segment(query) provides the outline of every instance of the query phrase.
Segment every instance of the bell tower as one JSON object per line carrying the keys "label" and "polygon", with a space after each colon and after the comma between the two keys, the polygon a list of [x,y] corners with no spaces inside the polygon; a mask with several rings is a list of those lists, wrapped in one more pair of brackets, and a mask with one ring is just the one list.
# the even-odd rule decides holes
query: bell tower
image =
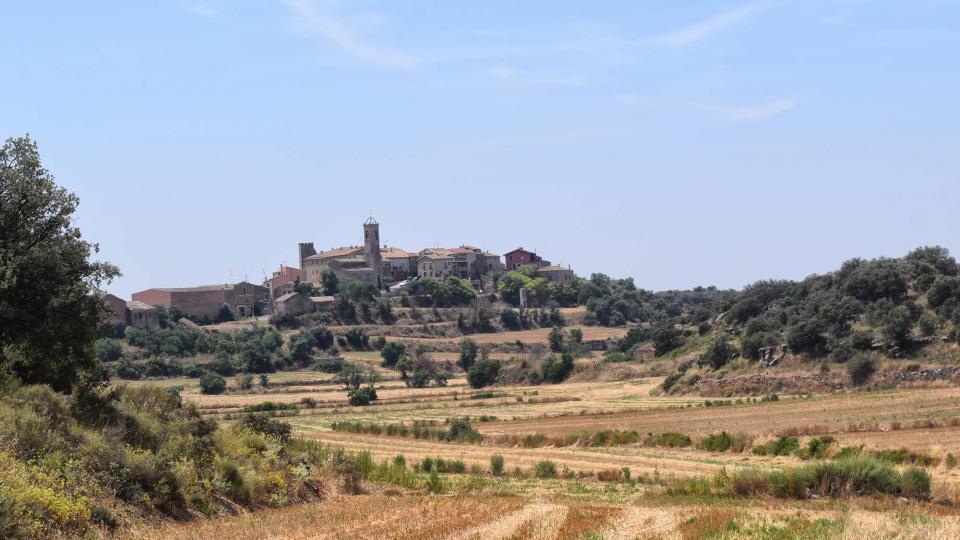
{"label": "bell tower", "polygon": [[375,284],[378,288],[382,288],[382,259],[380,247],[379,230],[379,223],[371,216],[363,223],[364,235],[364,256],[367,265],[373,269],[376,277]]}

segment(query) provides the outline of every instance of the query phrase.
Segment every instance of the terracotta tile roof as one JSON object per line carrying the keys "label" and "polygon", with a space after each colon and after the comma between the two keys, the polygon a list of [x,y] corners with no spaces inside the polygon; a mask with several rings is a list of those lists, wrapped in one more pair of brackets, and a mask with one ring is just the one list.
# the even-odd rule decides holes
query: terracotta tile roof
{"label": "terracotta tile roof", "polygon": [[308,298],[315,303],[331,303],[336,301],[336,298],[333,296],[314,296]]}
{"label": "terracotta tile roof", "polygon": [[335,248],[325,251],[319,252],[313,255],[306,257],[306,259],[324,259],[350,256],[362,253],[362,248],[358,246],[348,246],[344,247]]}
{"label": "terracotta tile roof", "polygon": [[559,266],[553,265],[555,266],[550,266],[539,268],[537,272],[546,272],[567,271],[573,271],[570,269]]}
{"label": "terracotta tile roof", "polygon": [[382,259],[390,259],[409,258],[416,255],[406,252],[405,250],[398,248],[385,248],[381,250],[381,255]]}
{"label": "terracotta tile roof", "polygon": [[126,307],[132,311],[151,311],[156,309],[155,307],[139,301],[126,301]]}

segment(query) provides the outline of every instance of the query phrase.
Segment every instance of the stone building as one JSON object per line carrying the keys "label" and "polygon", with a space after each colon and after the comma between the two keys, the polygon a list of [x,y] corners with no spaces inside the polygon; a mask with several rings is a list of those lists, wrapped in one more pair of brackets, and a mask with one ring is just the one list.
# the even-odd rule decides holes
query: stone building
{"label": "stone building", "polygon": [[457,248],[428,248],[421,251],[417,262],[418,276],[423,277],[443,278],[449,276],[476,281],[480,280],[481,276],[491,272],[495,273],[504,271],[504,266],[498,255],[470,246],[461,246]]}
{"label": "stone building", "polygon": [[160,327],[159,312],[154,306],[137,301],[126,302],[127,310],[127,323],[132,327],[151,329]]}
{"label": "stone building", "polygon": [[132,299],[152,306],[177,307],[186,315],[198,318],[215,319],[225,304],[236,317],[242,318],[267,313],[271,306],[269,288],[243,281],[235,284],[211,285],[182,288],[154,288],[132,294]]}
{"label": "stone building", "polygon": [[575,276],[573,271],[569,268],[565,268],[558,266],[547,266],[538,269],[537,271],[540,276],[551,282],[564,283],[572,281]]}
{"label": "stone building", "polygon": [[366,282],[381,288],[383,284],[383,262],[380,248],[379,225],[375,219],[371,217],[363,224],[364,238],[363,246],[352,246],[336,248],[327,251],[317,252],[312,242],[299,244],[299,251],[301,267],[306,272],[306,280],[315,284],[321,284],[321,276],[324,271],[331,270],[340,278],[348,278]]}
{"label": "stone building", "polygon": [[409,253],[402,249],[393,247],[385,247],[381,250],[383,265],[382,275],[385,281],[399,282],[405,280],[418,274],[418,268],[417,263],[419,255],[415,253]]}
{"label": "stone building", "polygon": [[103,301],[107,308],[107,313],[104,318],[104,322],[111,326],[133,326],[139,328],[154,328],[159,327],[159,312],[155,307],[136,301],[126,301],[112,294],[104,294]]}
{"label": "stone building", "polygon": [[279,315],[283,314],[294,315],[298,315],[314,311],[315,307],[310,298],[298,292],[292,292],[283,295],[274,300],[274,314]]}

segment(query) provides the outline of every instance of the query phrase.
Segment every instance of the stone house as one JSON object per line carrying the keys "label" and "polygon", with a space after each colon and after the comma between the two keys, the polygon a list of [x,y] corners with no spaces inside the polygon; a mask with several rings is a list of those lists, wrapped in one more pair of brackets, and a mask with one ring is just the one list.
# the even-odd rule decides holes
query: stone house
{"label": "stone house", "polygon": [[565,268],[558,266],[548,266],[537,269],[537,271],[540,276],[551,282],[562,283],[566,283],[572,281],[575,276],[573,271],[569,268]]}
{"label": "stone house", "polygon": [[105,294],[103,300],[108,312],[104,317],[104,322],[111,326],[133,326],[139,328],[154,328],[159,327],[159,312],[155,307],[136,301],[126,301],[112,294]]}
{"label": "stone house", "polygon": [[283,314],[294,315],[298,315],[314,311],[315,307],[310,298],[298,292],[292,292],[283,295],[274,300],[274,314],[279,315]]}
{"label": "stone house", "polygon": [[262,314],[271,308],[269,288],[243,281],[235,284],[210,285],[182,288],[154,288],[132,294],[133,300],[149,305],[170,307],[176,307],[189,317],[214,319],[225,304],[236,316],[242,318]]}
{"label": "stone house", "polygon": [[363,224],[364,234],[364,246],[352,246],[336,248],[327,251],[317,252],[312,242],[299,244],[299,253],[301,267],[306,274],[306,280],[314,284],[320,284],[322,274],[328,270],[332,271],[340,278],[348,278],[366,282],[382,289],[383,273],[383,264],[379,241],[379,223],[371,217]]}

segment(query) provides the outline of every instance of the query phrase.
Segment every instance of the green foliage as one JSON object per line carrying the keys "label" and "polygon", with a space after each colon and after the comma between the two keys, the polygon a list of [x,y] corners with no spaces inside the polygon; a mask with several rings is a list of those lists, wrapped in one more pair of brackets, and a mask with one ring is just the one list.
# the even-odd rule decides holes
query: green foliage
{"label": "green foliage", "polygon": [[[219,430],[214,422],[202,418],[194,407],[182,404],[177,394],[150,386],[120,387],[107,390],[89,390],[75,396],[72,405],[46,387],[7,388],[0,396],[0,536],[7,538],[99,537],[104,532],[93,529],[95,523],[108,528],[137,519],[187,515],[188,511],[212,515],[241,504],[256,508],[280,501],[299,502],[308,491],[309,469],[324,466],[331,454],[321,445],[308,441],[285,441],[284,429],[271,419],[242,420],[234,430]],[[128,515],[124,520],[112,513],[122,512]]]}
{"label": "green foliage", "polygon": [[96,245],[83,240],[79,230],[72,226],[72,216],[78,204],[78,197],[56,184],[53,175],[42,166],[36,143],[27,137],[7,139],[0,148],[0,292],[0,373],[8,372],[26,384],[44,383],[66,392],[84,374],[101,374],[93,347],[106,307],[98,289],[120,273],[118,269],[108,263],[91,260],[98,249]]}
{"label": "green foliage", "polygon": [[709,366],[714,369],[718,369],[726,365],[735,350],[729,344],[725,337],[718,337],[713,342],[708,350],[700,358],[700,364]]}
{"label": "green foliage", "polygon": [[468,373],[467,378],[468,384],[473,388],[480,388],[491,385],[495,382],[501,367],[501,363],[496,360],[481,360],[472,366]]}
{"label": "green foliage", "polygon": [[504,457],[500,454],[493,454],[490,459],[490,471],[492,475],[497,476],[502,476],[504,469]]}
{"label": "green foliage", "polygon": [[730,434],[723,431],[721,432],[712,434],[698,441],[695,445],[695,449],[716,452],[724,452],[728,451],[737,452],[742,452],[749,447],[752,441],[746,434]]}
{"label": "green foliage", "polygon": [[799,450],[799,442],[796,437],[783,436],[765,444],[754,447],[752,451],[753,455],[768,456],[784,456],[792,454]]}
{"label": "green foliage", "polygon": [[557,471],[556,464],[550,460],[543,460],[535,463],[533,467],[534,475],[538,478],[555,478],[557,475]]}
{"label": "green foliage", "polygon": [[930,493],[929,475],[921,469],[909,469],[902,475],[890,466],[874,459],[864,458],[849,458],[830,462],[818,462],[802,467],[764,473],[758,472],[747,472],[738,474],[733,477],[731,484],[734,493],[744,496],[766,495],[783,498],[808,498],[811,494],[833,498],[857,495],[890,494],[919,499],[927,499]]}
{"label": "green foliage", "polygon": [[226,382],[224,378],[216,373],[208,372],[204,372],[199,379],[200,390],[202,394],[222,394],[226,389]]}
{"label": "green foliage", "polygon": [[673,448],[684,448],[692,445],[692,440],[688,435],[675,432],[666,432],[655,435],[651,434],[644,440],[644,445],[649,446]]}
{"label": "green foliage", "polygon": [[98,359],[102,362],[110,362],[119,360],[122,355],[122,348],[118,342],[109,338],[99,338],[95,344],[95,352]]}
{"label": "green foliage", "polygon": [[275,420],[266,415],[250,413],[248,412],[243,415],[237,425],[237,429],[250,431],[255,433],[259,433],[269,437],[275,438],[282,442],[289,441],[292,430],[291,424]]}
{"label": "green foliage", "polygon": [[475,362],[479,352],[479,349],[475,341],[469,338],[465,338],[460,341],[459,348],[459,353],[458,364],[465,372],[469,372]]}
{"label": "green foliage", "polygon": [[389,368],[395,367],[400,358],[405,354],[406,348],[404,344],[397,342],[387,342],[380,351],[380,354],[383,360],[382,365]]}
{"label": "green foliage", "polygon": [[331,270],[323,270],[320,277],[321,282],[321,286],[323,290],[323,294],[327,296],[332,296],[337,295],[340,291],[340,283],[336,273]]}
{"label": "green foliage", "polygon": [[565,352],[565,339],[564,329],[557,327],[553,327],[549,333],[548,340],[550,350],[557,353]]}
{"label": "green foliage", "polygon": [[572,355],[567,352],[563,352],[559,358],[552,356],[544,361],[542,368],[544,379],[554,384],[562,382],[568,378],[572,372],[574,367],[574,360]]}
{"label": "green foliage", "polygon": [[417,295],[425,295],[430,297],[435,307],[444,307],[465,306],[470,304],[478,297],[469,280],[466,280],[451,276],[441,280],[429,277],[420,278],[411,285],[411,293]]}
{"label": "green foliage", "polygon": [[683,345],[684,341],[683,333],[673,325],[668,323],[660,323],[655,326],[651,333],[655,348],[655,356],[661,356]]}
{"label": "green foliage", "polygon": [[872,357],[867,355],[858,355],[847,363],[847,369],[852,381],[855,385],[862,385],[869,381],[872,377],[876,370],[876,366]]}

